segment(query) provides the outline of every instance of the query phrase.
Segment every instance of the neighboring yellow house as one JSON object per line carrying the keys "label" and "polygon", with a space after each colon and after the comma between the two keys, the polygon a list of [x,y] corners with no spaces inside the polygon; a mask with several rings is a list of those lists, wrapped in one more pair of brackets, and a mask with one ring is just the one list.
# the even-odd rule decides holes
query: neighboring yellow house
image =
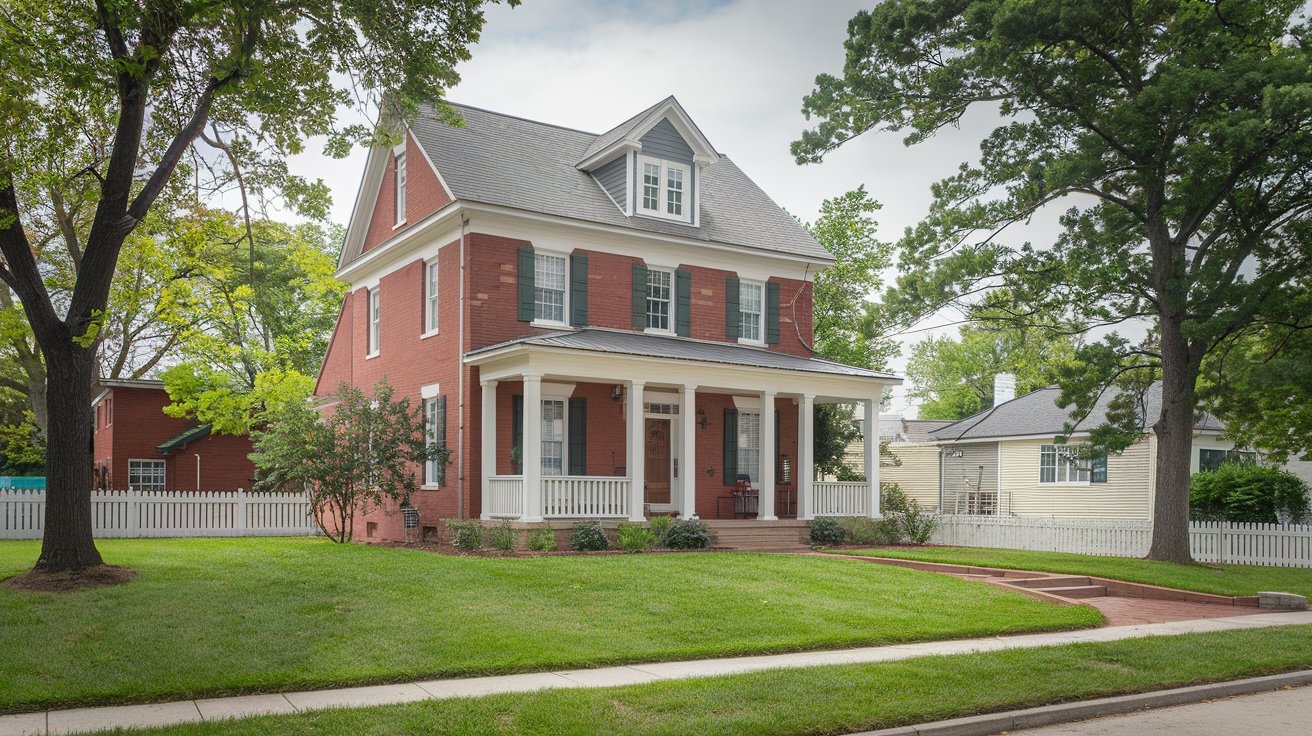
{"label": "neighboring yellow house", "polygon": [[[880,441],[887,446],[888,454],[881,457],[880,482],[896,482],[909,499],[915,499],[922,509],[938,511],[940,504],[940,450],[937,440],[929,433],[953,423],[949,421],[921,420],[911,420],[898,417],[882,417],[880,421]],[[863,447],[857,447],[857,453],[863,452]]]}

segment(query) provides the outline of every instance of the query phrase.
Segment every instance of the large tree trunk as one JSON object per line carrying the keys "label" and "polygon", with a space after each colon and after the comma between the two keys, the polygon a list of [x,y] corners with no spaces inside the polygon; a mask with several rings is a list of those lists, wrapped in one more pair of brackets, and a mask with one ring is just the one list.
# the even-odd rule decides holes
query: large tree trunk
{"label": "large tree trunk", "polygon": [[1191,562],[1189,539],[1189,487],[1198,366],[1177,321],[1163,319],[1161,337],[1163,370],[1161,414],[1153,428],[1156,435],[1155,500],[1153,508],[1153,527],[1149,559],[1173,562]]}
{"label": "large tree trunk", "polygon": [[47,486],[43,540],[40,556],[34,569],[40,571],[75,571],[101,564],[102,560],[93,540],[90,495],[93,485],[92,419],[91,406],[93,385],[96,377],[93,350],[69,342],[62,346],[43,344],[48,377]]}

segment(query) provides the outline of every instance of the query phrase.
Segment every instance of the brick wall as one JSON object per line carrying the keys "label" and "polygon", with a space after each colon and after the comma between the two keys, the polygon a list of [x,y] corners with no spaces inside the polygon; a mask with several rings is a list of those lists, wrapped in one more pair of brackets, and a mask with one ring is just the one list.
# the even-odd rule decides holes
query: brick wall
{"label": "brick wall", "polygon": [[451,201],[441,183],[411,135],[407,134],[406,147],[406,219],[401,227],[396,227],[395,206],[395,156],[388,151],[384,175],[362,246],[362,251],[367,251],[390,238],[395,234],[441,208]]}

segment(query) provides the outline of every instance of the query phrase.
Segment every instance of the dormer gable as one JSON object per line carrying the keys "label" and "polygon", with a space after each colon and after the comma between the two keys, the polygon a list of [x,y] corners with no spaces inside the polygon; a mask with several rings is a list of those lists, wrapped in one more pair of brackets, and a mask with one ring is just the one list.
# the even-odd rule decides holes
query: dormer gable
{"label": "dormer gable", "polygon": [[700,222],[700,172],[721,157],[675,98],[671,96],[595,138],[576,167],[590,173],[624,215],[665,220],[698,226]]}

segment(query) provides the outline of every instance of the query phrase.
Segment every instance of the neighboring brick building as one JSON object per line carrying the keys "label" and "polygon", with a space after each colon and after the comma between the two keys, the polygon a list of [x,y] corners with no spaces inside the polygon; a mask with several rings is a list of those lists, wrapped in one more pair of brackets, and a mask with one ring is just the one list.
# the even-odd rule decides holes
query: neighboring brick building
{"label": "neighboring brick building", "polygon": [[101,390],[92,406],[94,425],[93,448],[98,490],[194,491],[231,491],[251,488],[254,476],[254,466],[248,456],[252,449],[249,437],[210,434],[209,425],[167,416],[162,409],[171,402],[160,380],[102,380]]}
{"label": "neighboring brick building", "polygon": [[[423,406],[433,439],[451,450],[450,466],[424,468],[424,489],[413,500],[428,527],[447,517],[513,518],[528,523],[565,518],[643,518],[648,514],[775,517],[878,513],[877,462],[863,484],[813,483],[810,410],[820,401],[864,401],[873,419],[883,389],[898,378],[812,358],[811,279],[834,258],[710,143],[671,96],[600,136],[456,104],[465,125],[453,128],[427,109],[406,130],[403,144],[371,151],[339,263],[338,277],[351,284],[315,392],[323,396],[343,382],[367,389],[384,379]],[[389,508],[371,511],[355,525],[365,538],[394,539],[401,535],[399,513]]]}

